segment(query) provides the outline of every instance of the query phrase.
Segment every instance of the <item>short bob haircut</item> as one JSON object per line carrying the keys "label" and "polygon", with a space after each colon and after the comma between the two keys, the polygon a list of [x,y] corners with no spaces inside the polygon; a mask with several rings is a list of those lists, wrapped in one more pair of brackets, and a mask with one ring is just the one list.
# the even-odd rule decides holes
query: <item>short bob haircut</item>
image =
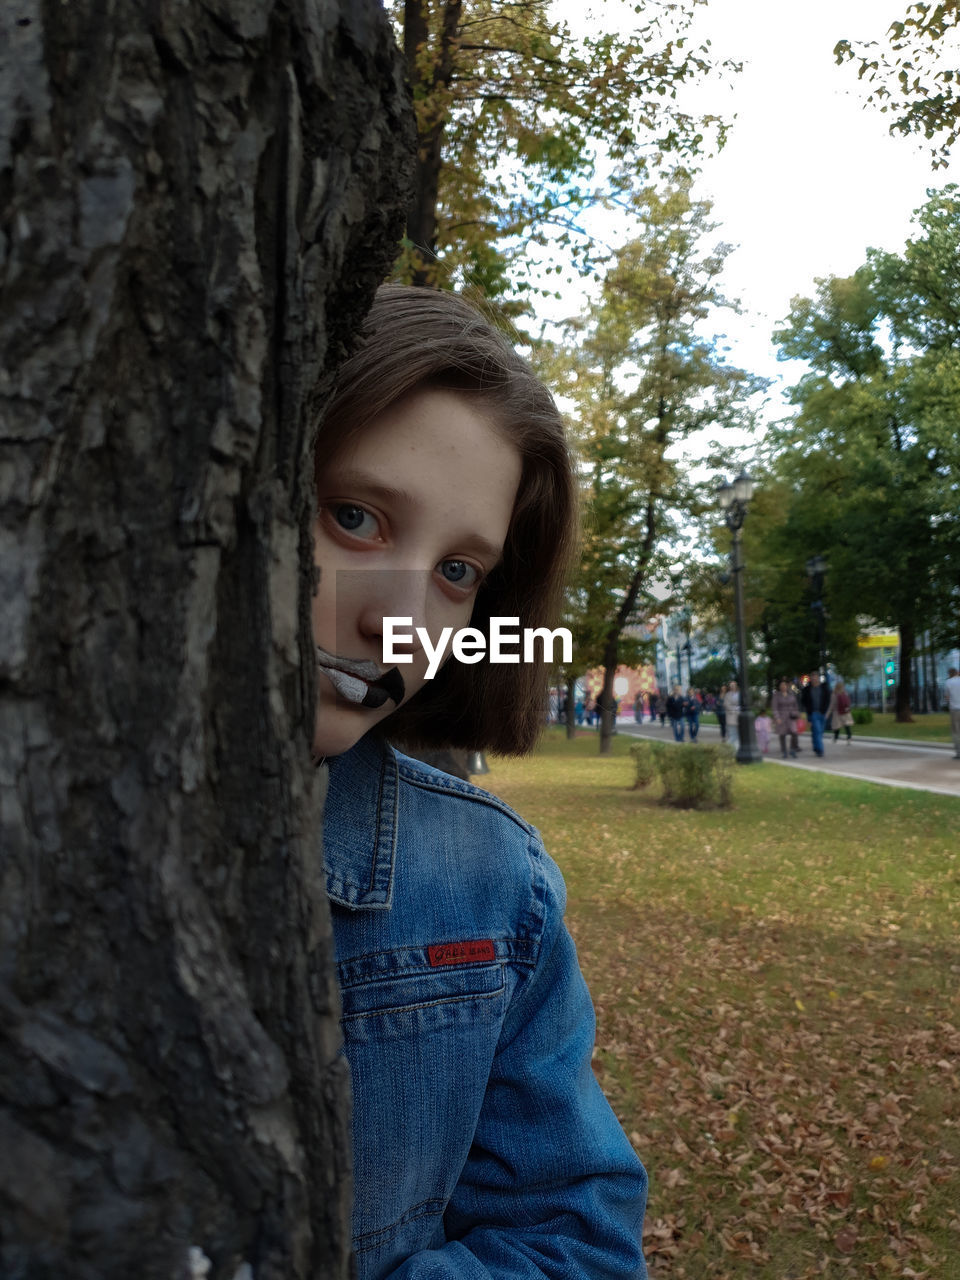
{"label": "short bob haircut", "polygon": [[[378,290],[357,350],[341,367],[333,397],[317,437],[315,477],[346,443],[389,406],[415,389],[427,386],[456,391],[469,398],[522,456],[521,480],[501,562],[480,587],[470,623],[488,635],[492,616],[519,618],[519,629],[555,625],[577,533],[577,487],[560,415],[552,397],[527,364],[482,316],[456,294],[389,284]],[[491,664],[487,657],[469,666],[451,658],[425,687],[381,724],[388,738],[411,748],[487,750],[501,754],[523,754],[534,747],[546,715],[549,669],[546,663]]]}

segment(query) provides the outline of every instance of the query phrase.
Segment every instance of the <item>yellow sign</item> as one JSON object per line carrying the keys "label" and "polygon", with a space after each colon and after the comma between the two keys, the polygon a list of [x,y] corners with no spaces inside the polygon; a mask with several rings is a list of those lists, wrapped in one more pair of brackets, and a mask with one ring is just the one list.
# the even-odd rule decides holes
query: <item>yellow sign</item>
{"label": "yellow sign", "polygon": [[858,637],[858,646],[866,648],[896,648],[899,644],[899,637],[897,633],[864,636]]}

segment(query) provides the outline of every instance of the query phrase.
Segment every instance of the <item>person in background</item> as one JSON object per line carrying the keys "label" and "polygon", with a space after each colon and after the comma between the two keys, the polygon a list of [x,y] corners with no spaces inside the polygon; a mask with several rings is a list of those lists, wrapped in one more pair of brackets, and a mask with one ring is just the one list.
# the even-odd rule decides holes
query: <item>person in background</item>
{"label": "person in background", "polygon": [[727,735],[727,719],[726,708],[724,699],[728,690],[728,686],[723,684],[716,699],[714,708],[720,731],[720,735],[721,741],[726,741]]}
{"label": "person in background", "polygon": [[831,723],[834,733],[834,742],[838,741],[840,734],[841,728],[845,729],[847,743],[852,742],[852,727],[854,722],[851,710],[851,700],[842,680],[837,680],[833,687],[827,711],[827,720]]}
{"label": "person in background", "polygon": [[768,754],[772,727],[772,720],[766,708],[762,708],[755,717],[755,730],[758,745],[763,754]]}
{"label": "person in background", "polygon": [[739,742],[739,727],[740,695],[737,683],[734,679],[729,684],[723,697],[723,703],[726,715],[727,732],[732,744],[736,747]]}
{"label": "person in background", "polygon": [[960,673],[957,668],[951,667],[948,672],[948,677],[944,687],[946,702],[950,718],[950,725],[956,759],[960,759]]}
{"label": "person in background", "polygon": [[822,682],[818,670],[810,673],[809,684],[802,689],[801,702],[810,722],[812,748],[818,757],[824,757],[823,735],[830,698],[829,688]]}
{"label": "person in background", "polygon": [[688,726],[690,741],[695,743],[698,735],[700,711],[700,703],[693,688],[688,688],[683,701],[683,714]]}
{"label": "person in background", "polygon": [[795,693],[790,687],[786,679],[781,679],[772,699],[772,707],[774,731],[779,738],[782,759],[786,759],[788,755],[788,737],[790,741],[789,756],[796,759],[799,747],[797,729],[797,723],[800,713],[799,704]]}
{"label": "person in background", "polygon": [[666,715],[670,720],[675,740],[679,742],[684,742],[684,699],[680,684],[675,684],[670,694],[667,698],[665,707]]}

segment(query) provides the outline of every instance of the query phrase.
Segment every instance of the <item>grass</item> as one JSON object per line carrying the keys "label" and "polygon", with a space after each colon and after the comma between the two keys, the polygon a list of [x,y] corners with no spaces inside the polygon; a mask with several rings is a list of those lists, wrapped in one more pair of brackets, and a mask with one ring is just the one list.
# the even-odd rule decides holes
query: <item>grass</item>
{"label": "grass", "polygon": [[936,712],[916,715],[912,723],[898,725],[892,712],[882,714],[875,711],[873,720],[870,724],[854,726],[854,734],[865,736],[876,736],[917,741],[930,741],[951,744],[949,712]]}
{"label": "grass", "polygon": [[960,1278],[960,800],[796,771],[757,768],[737,770],[735,809],[713,813],[665,810],[632,786],[627,736],[616,737],[611,757],[599,758],[590,733],[570,741],[553,729],[537,755],[525,761],[495,761],[485,783],[539,826],[568,883],[568,919],[598,1011],[596,1072],[652,1177],[645,1244],[652,1277],[693,1280],[811,1280],[815,1276]]}

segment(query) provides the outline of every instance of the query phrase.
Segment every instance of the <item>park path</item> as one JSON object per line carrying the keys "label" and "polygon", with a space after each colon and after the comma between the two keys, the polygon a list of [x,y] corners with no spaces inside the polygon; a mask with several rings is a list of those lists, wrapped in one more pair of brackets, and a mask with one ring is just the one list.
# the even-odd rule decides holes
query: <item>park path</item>
{"label": "park path", "polygon": [[[778,742],[775,738],[764,761],[781,767],[834,773],[841,776],[893,786],[919,789],[960,797],[960,761],[954,757],[952,746],[857,736],[854,728],[854,738],[848,747],[843,737],[835,744],[831,733],[825,736],[825,757],[817,758],[812,751],[809,731],[800,737],[802,752],[797,759],[780,759]],[[670,742],[674,738],[668,721],[665,727],[645,721],[642,726],[621,719],[617,726],[619,732]],[[715,743],[719,738],[719,728],[714,725],[701,725],[700,740]]]}

